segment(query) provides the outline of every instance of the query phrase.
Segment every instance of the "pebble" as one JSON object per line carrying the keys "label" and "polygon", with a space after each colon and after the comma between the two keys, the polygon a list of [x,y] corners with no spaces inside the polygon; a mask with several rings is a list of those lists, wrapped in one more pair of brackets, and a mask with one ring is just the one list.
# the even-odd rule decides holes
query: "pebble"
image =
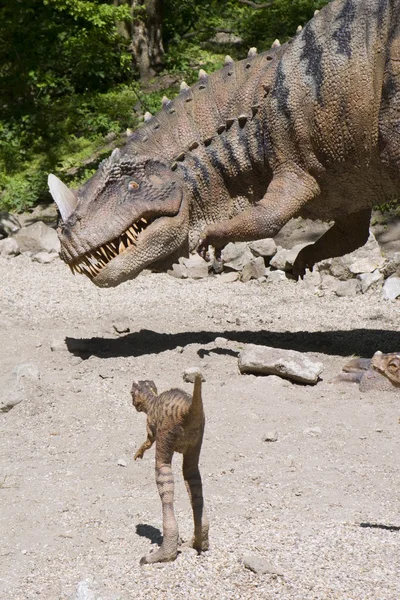
{"label": "pebble", "polygon": [[277,575],[282,576],[280,570],[266,560],[260,557],[253,555],[245,555],[243,558],[244,567],[250,570],[259,575],[269,574],[273,574]]}
{"label": "pebble", "polygon": [[267,442],[276,442],[278,439],[278,433],[273,431],[269,431],[262,437],[262,441]]}

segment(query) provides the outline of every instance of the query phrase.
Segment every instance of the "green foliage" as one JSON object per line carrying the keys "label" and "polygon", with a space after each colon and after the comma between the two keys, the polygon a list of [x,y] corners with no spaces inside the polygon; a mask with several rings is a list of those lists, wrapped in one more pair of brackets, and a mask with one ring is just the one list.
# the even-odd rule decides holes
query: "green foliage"
{"label": "green foliage", "polygon": [[[0,5],[0,209],[24,210],[47,198],[47,172],[59,173],[70,185],[76,186],[91,174],[97,163],[112,148],[108,137],[111,132],[119,139],[127,127],[135,128],[138,123],[133,107],[139,102],[147,110],[157,113],[164,92],[171,97],[178,91],[178,87],[145,94],[133,78],[132,59],[129,49],[129,41],[120,35],[118,23],[143,17],[144,10],[142,6],[130,14],[130,0],[36,0],[4,0]],[[277,0],[268,8],[256,10],[236,0],[165,0],[163,30],[167,73],[185,78],[190,85],[196,79],[199,66],[209,71],[219,68],[226,52],[234,57],[244,57],[248,47],[256,45],[261,49],[267,48],[277,36],[283,41],[293,34],[298,24],[304,24],[325,0]],[[230,32],[242,39],[242,44],[223,47],[211,40],[218,31]]]}

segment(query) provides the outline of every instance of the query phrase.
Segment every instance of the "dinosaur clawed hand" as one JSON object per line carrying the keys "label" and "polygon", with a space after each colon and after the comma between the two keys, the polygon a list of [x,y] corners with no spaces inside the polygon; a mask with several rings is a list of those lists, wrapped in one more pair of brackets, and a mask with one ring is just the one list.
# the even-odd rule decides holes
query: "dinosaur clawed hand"
{"label": "dinosaur clawed hand", "polygon": [[204,260],[208,262],[212,259],[212,255],[210,251],[210,246],[214,247],[214,258],[217,262],[221,262],[221,253],[224,246],[218,246],[216,239],[212,234],[211,228],[207,226],[202,233],[199,239],[197,247],[197,252]]}
{"label": "dinosaur clawed hand", "polygon": [[298,280],[299,278],[303,280],[306,273],[306,269],[312,272],[315,262],[313,255],[312,248],[313,244],[303,247],[298,254],[293,264],[292,273],[295,279]]}

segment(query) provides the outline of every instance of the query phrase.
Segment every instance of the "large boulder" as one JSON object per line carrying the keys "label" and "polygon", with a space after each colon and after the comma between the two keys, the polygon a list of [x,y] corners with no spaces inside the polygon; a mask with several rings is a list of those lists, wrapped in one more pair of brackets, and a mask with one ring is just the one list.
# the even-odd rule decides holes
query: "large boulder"
{"label": "large boulder", "polygon": [[21,253],[28,252],[32,254],[36,254],[40,252],[58,253],[60,249],[60,243],[56,231],[42,222],[39,221],[33,224],[23,227],[14,235],[14,238],[17,242]]}

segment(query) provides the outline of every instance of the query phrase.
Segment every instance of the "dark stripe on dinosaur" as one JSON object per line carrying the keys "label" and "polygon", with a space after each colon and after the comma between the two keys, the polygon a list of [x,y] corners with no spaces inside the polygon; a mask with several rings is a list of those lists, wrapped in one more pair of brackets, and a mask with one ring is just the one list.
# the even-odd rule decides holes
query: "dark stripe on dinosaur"
{"label": "dark stripe on dinosaur", "polygon": [[221,161],[219,153],[220,154],[219,150],[214,147],[210,146],[211,147],[207,148],[207,153],[210,159],[210,161],[215,170],[217,170],[221,176],[224,176],[224,174],[226,170],[225,164]]}
{"label": "dark stripe on dinosaur", "polygon": [[223,134],[221,137],[221,141],[224,148],[229,158],[229,162],[234,168],[236,174],[240,174],[242,170],[240,163],[235,153],[234,147],[232,145],[232,141],[231,139],[232,135]]}
{"label": "dark stripe on dinosaur", "polygon": [[184,179],[189,185],[194,197],[197,201],[199,205],[205,204],[203,198],[202,200],[202,195],[199,189],[198,184],[197,178],[193,175],[192,168],[188,168],[186,165],[182,164],[180,167],[184,174]]}
{"label": "dark stripe on dinosaur", "polygon": [[382,28],[383,22],[386,12],[388,8],[388,0],[379,0],[377,10],[377,16],[378,28]]}
{"label": "dark stripe on dinosaur", "polygon": [[292,119],[291,118],[291,112],[289,104],[289,95],[290,91],[288,86],[286,84],[286,77],[281,60],[277,69],[275,77],[275,81],[270,95],[273,98],[277,101],[277,106],[279,111],[285,115],[288,120]]}
{"label": "dark stripe on dinosaur", "polygon": [[192,155],[191,158],[195,165],[197,171],[201,173],[201,177],[204,182],[209,186],[210,184],[210,175],[208,170],[205,164],[204,163],[198,156]]}
{"label": "dark stripe on dinosaur", "polygon": [[315,84],[315,94],[318,101],[321,105],[323,102],[322,91],[322,87],[324,76],[322,62],[323,49],[321,45],[318,45],[315,32],[310,25],[307,25],[304,30],[303,35],[304,45],[303,50],[301,55],[301,59],[307,62],[306,74],[311,76]]}
{"label": "dark stripe on dinosaur", "polygon": [[352,55],[351,36],[351,27],[356,15],[356,9],[353,0],[346,0],[339,14],[335,20],[340,23],[339,27],[333,32],[333,38],[337,41],[338,47],[338,53],[345,55],[350,59]]}

